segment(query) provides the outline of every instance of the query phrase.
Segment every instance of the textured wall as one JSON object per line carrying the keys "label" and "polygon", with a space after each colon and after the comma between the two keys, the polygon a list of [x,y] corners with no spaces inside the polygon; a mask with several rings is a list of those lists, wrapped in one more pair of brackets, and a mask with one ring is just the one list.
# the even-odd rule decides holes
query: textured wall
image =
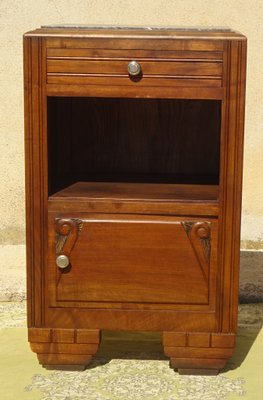
{"label": "textured wall", "polygon": [[224,0],[220,2],[213,0],[95,0],[86,1],[81,0],[0,0],[0,80],[1,84],[0,97],[0,178],[1,182],[0,195],[0,243],[20,243],[24,241],[24,172],[23,149],[23,106],[22,83],[22,34],[43,24],[70,23],[140,25],[217,26],[228,26],[245,34],[249,39],[248,56],[248,69],[245,148],[242,237],[244,248],[263,248],[263,190],[262,186],[263,156],[263,139],[262,130],[263,126],[262,97],[263,78],[262,69],[263,5],[261,0]]}

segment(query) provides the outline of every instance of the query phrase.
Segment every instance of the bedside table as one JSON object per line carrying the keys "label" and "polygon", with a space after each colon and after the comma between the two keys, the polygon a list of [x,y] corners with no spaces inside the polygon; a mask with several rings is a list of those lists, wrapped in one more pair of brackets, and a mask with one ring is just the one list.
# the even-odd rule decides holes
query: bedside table
{"label": "bedside table", "polygon": [[28,323],[30,344],[42,365],[63,368],[81,368],[87,365],[98,349],[101,330],[163,331],[164,352],[171,360],[171,366],[181,373],[217,373],[232,355],[235,344],[237,321],[242,164],[246,57],[246,40],[244,36],[230,30],[205,30],[152,28],[46,27],[24,34],[26,190],[27,213]]}

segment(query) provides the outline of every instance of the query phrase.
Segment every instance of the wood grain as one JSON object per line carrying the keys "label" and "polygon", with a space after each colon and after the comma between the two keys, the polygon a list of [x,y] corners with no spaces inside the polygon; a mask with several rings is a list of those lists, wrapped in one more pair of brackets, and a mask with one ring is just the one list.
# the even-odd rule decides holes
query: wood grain
{"label": "wood grain", "polygon": [[119,60],[141,59],[153,61],[163,59],[186,60],[191,60],[204,61],[206,60],[218,62],[223,62],[223,51],[181,51],[183,50],[175,51],[166,50],[126,49],[116,49],[102,48],[98,49],[88,48],[80,48],[76,47],[68,48],[69,47],[61,48],[47,47],[46,53],[47,59],[77,59],[82,58],[96,60],[100,59],[109,60],[113,58]]}
{"label": "wood grain", "polygon": [[43,200],[47,198],[47,188],[46,183],[47,167],[44,155],[47,137],[44,133],[44,126],[43,115],[45,108],[43,101],[43,96],[42,53],[42,44],[39,38],[24,38],[24,51],[25,113],[25,164],[26,186],[26,204],[27,226],[26,230],[27,252],[27,279],[28,301],[27,305],[29,326],[40,326],[43,322],[44,318],[42,305],[43,301],[44,291],[43,273],[45,257],[46,227],[47,220],[46,215],[47,203]]}
{"label": "wood grain", "polygon": [[[24,39],[26,199],[27,229],[27,280],[29,341],[41,364],[51,367],[83,368],[97,351],[101,329],[122,330],[163,331],[165,353],[171,358],[171,366],[181,373],[216,373],[224,366],[234,350],[237,319],[240,224],[246,57],[246,38],[237,32],[221,30],[135,29],[98,29],[42,28],[25,34]],[[131,80],[127,73],[127,62],[136,59],[142,64],[143,73],[139,80]],[[70,267],[63,272],[56,266],[55,257],[63,252],[70,257]]]}
{"label": "wood grain", "polygon": [[80,366],[85,366],[89,364],[93,355],[97,352],[100,341],[100,330],[93,330],[59,329],[51,329],[29,328],[29,340],[32,351],[36,352],[40,363],[50,369],[55,366],[59,366],[60,369],[68,369],[69,365],[71,369],[75,370],[84,369]]}
{"label": "wood grain", "polygon": [[167,184],[118,183],[108,182],[77,182],[77,183],[67,187],[49,197],[48,210],[60,212],[62,209],[64,213],[86,212],[101,213],[137,214],[182,215],[218,216],[219,207],[218,202],[219,189],[217,185],[189,185]]}
{"label": "wood grain", "polygon": [[167,332],[163,332],[163,339],[164,351],[167,356],[171,358],[171,366],[176,369],[181,374],[217,374],[219,370],[225,366],[227,361],[232,355],[234,351],[235,341],[236,334],[209,333],[205,332],[191,332],[187,333]]}
{"label": "wood grain", "polygon": [[[222,67],[221,62],[195,61],[190,60],[188,61],[172,61],[158,60],[151,61],[138,59],[141,65],[143,77],[149,75],[166,75],[170,76],[177,75],[183,75],[184,77],[191,76],[211,76],[220,77],[222,74]],[[105,75],[109,74],[118,75],[120,74],[128,76],[128,72],[127,70],[128,64],[127,60],[99,60],[74,59],[68,58],[70,59],[48,59],[47,66],[47,73],[58,73],[69,74],[73,73],[78,74],[98,74]]]}
{"label": "wood grain", "polygon": [[72,201],[73,198],[85,198],[89,200],[94,200],[98,201],[107,199],[113,201],[120,201],[131,200],[140,202],[144,201],[165,202],[174,202],[179,201],[183,202],[187,201],[198,202],[212,202],[216,203],[218,201],[219,191],[217,185],[202,185],[170,184],[128,183],[96,182],[78,182],[65,188],[51,196],[52,199],[57,198],[68,198]]}
{"label": "wood grain", "polygon": [[[200,238],[195,239],[201,243],[193,248],[180,221],[172,220],[164,222],[160,220],[153,221],[127,220],[123,220],[117,219],[93,219],[83,220],[83,227],[73,249],[70,254],[71,269],[67,274],[63,271],[57,278],[56,288],[55,289],[57,302],[73,301],[98,302],[110,302],[169,303],[208,304],[208,291],[210,256],[206,265],[207,270],[204,275],[202,260],[205,256],[205,249]],[[55,255],[52,251],[49,258],[50,268],[57,270],[55,263]],[[184,283],[188,278],[188,291],[185,291]],[[216,249],[216,237],[212,237],[213,244]],[[186,259],[189,267],[185,269]],[[55,247],[50,242],[50,249]],[[53,233],[51,240],[55,237]]]}

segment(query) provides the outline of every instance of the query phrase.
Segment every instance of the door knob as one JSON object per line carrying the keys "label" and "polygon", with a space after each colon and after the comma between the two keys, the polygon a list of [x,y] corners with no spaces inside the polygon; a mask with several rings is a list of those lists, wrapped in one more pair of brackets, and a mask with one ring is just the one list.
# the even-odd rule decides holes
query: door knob
{"label": "door knob", "polygon": [[129,61],[128,67],[128,71],[129,75],[133,76],[137,76],[140,75],[141,71],[142,71],[141,66],[137,61],[131,61],[130,63]]}
{"label": "door knob", "polygon": [[70,263],[69,258],[65,255],[59,255],[56,259],[56,264],[59,268],[63,269],[67,267],[68,267],[69,263]]}

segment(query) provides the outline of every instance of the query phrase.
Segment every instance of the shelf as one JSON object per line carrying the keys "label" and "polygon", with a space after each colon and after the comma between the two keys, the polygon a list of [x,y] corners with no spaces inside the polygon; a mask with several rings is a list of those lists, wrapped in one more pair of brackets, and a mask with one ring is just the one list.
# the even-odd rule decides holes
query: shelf
{"label": "shelf", "polygon": [[138,213],[148,213],[196,215],[218,216],[218,201],[219,189],[218,185],[196,185],[174,184],[130,183],[92,182],[78,182],[71,185],[49,197],[49,209],[68,211],[99,212]]}

